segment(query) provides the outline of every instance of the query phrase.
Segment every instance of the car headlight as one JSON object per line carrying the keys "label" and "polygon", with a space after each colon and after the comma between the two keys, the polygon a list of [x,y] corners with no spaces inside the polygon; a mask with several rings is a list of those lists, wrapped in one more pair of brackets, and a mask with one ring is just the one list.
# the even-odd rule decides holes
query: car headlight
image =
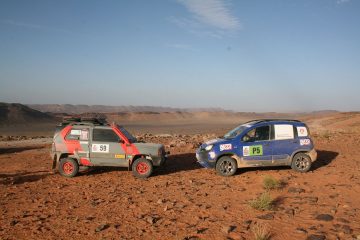
{"label": "car headlight", "polygon": [[207,151],[210,151],[213,147],[213,145],[209,145],[205,147],[206,152]]}

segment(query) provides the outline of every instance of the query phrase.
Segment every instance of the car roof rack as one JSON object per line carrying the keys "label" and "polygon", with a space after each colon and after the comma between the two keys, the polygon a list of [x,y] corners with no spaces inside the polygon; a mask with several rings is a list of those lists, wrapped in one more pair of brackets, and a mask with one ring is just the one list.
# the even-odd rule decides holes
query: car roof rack
{"label": "car roof rack", "polygon": [[63,125],[62,126],[71,124],[76,125],[99,125],[103,126],[104,125],[108,125],[108,123],[106,120],[106,118],[100,117],[88,117],[70,116],[65,116],[67,117],[63,117],[63,122],[59,125]]}
{"label": "car roof rack", "polygon": [[301,121],[293,119],[255,119],[257,120],[252,120],[245,123],[255,122],[257,123],[266,122],[282,121],[285,122],[301,122]]}

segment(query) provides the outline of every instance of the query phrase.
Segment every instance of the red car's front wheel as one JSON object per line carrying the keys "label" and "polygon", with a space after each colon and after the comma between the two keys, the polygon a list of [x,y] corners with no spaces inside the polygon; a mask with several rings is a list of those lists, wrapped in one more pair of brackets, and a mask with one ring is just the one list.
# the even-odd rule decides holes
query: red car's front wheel
{"label": "red car's front wheel", "polygon": [[153,167],[152,162],[142,157],[143,158],[140,158],[136,159],[132,165],[132,171],[134,176],[140,178],[145,178],[149,177],[152,173],[153,171]]}

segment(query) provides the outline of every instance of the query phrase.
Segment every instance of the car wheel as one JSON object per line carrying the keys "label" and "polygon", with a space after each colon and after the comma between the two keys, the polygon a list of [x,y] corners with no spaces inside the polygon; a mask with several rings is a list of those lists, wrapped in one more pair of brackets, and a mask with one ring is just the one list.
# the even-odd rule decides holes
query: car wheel
{"label": "car wheel", "polygon": [[76,176],[79,171],[79,167],[78,163],[75,159],[69,158],[65,158],[60,160],[59,168],[59,172],[62,176],[67,177],[72,177]]}
{"label": "car wheel", "polygon": [[311,166],[311,161],[310,157],[307,154],[303,153],[297,153],[293,158],[291,167],[292,167],[293,170],[300,172],[306,172],[310,170]]}
{"label": "car wheel", "polygon": [[138,178],[145,178],[149,177],[152,173],[153,171],[153,167],[152,162],[144,158],[137,158],[132,165],[132,171],[134,176]]}
{"label": "car wheel", "polygon": [[231,157],[227,156],[224,156],[219,159],[216,164],[216,170],[219,175],[224,176],[231,176],[235,174],[237,170],[237,164],[236,160]]}

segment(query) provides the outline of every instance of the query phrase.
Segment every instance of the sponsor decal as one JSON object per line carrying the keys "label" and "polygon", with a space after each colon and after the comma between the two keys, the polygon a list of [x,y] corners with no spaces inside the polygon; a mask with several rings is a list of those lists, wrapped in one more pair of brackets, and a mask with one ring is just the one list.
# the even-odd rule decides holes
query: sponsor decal
{"label": "sponsor decal", "polygon": [[229,150],[233,149],[232,148],[232,144],[221,144],[220,147],[220,151]]}
{"label": "sponsor decal", "polygon": [[307,128],[305,127],[297,127],[297,132],[299,137],[304,137],[308,136]]}
{"label": "sponsor decal", "polygon": [[109,152],[109,144],[92,144],[92,152],[107,153]]}
{"label": "sponsor decal", "polygon": [[215,152],[209,152],[209,157],[212,159],[214,159],[216,155],[215,156]]}
{"label": "sponsor decal", "polygon": [[74,130],[71,130],[70,134],[72,135],[76,135],[77,136],[81,135],[81,130],[77,130],[73,129]]}
{"label": "sponsor decal", "polygon": [[87,129],[83,129],[85,130],[82,130],[80,136],[80,140],[88,140],[89,138],[89,131]]}
{"label": "sponsor decal", "polygon": [[253,146],[243,146],[243,156],[259,156],[263,155],[263,150],[262,145],[255,145]]}
{"label": "sponsor decal", "polygon": [[250,147],[248,146],[243,146],[243,156],[250,156]]}
{"label": "sponsor decal", "polygon": [[310,139],[300,139],[300,144],[301,146],[306,145],[310,145],[311,143]]}
{"label": "sponsor decal", "polygon": [[125,154],[115,154],[115,158],[120,159],[124,159],[125,158]]}
{"label": "sponsor decal", "polygon": [[274,125],[275,133],[275,139],[277,140],[292,139],[294,138],[294,134],[293,125],[286,124],[283,124],[279,125]]}

